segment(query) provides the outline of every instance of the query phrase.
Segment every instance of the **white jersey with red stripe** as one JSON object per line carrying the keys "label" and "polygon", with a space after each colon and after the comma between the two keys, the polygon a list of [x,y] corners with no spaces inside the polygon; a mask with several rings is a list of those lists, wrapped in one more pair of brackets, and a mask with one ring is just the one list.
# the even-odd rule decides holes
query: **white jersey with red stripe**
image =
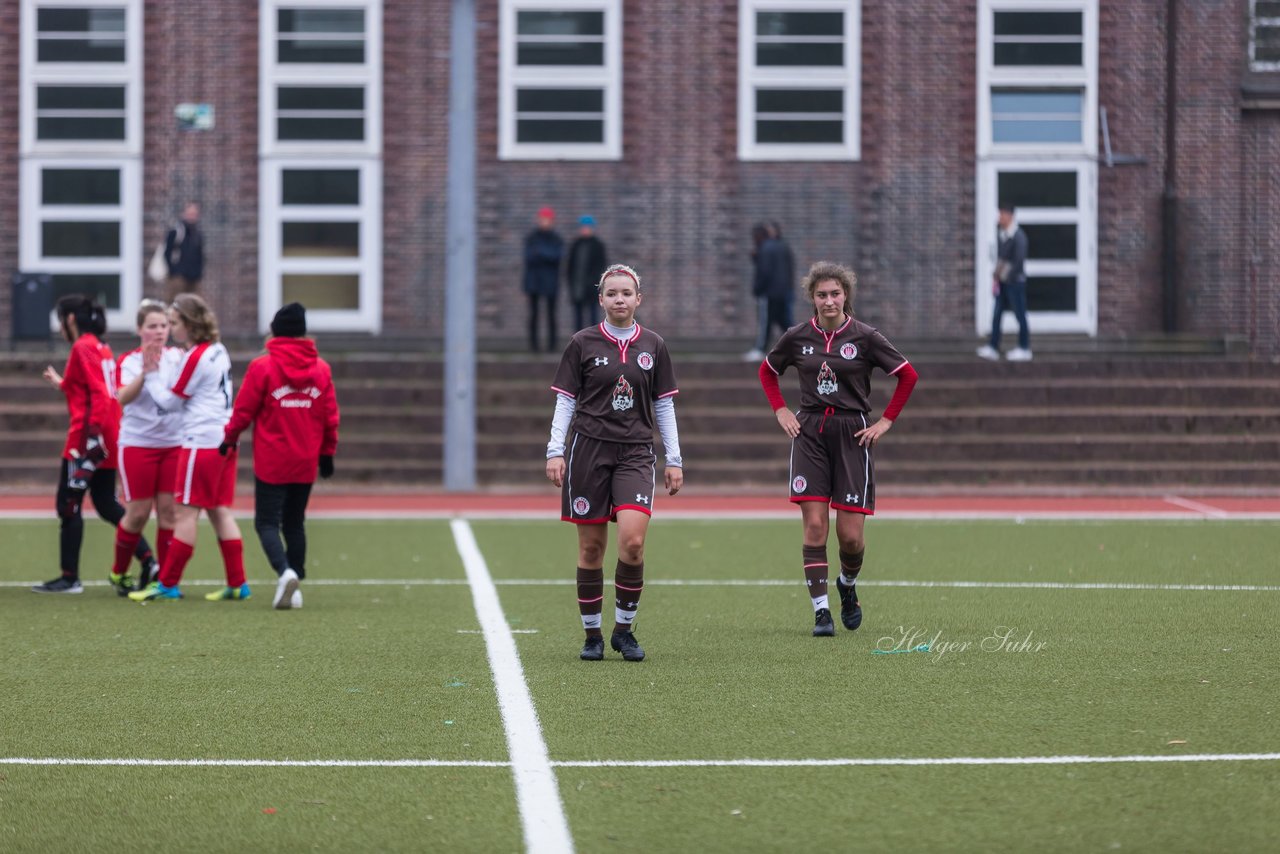
{"label": "white jersey with red stripe", "polygon": [[[123,409],[119,440],[121,446],[148,448],[166,448],[181,445],[183,413],[178,409],[167,409],[155,401],[144,384],[137,397]],[[170,387],[177,378],[184,351],[174,347],[165,347],[162,351],[158,374],[166,387]],[[120,358],[118,372],[120,388],[131,383],[143,370],[142,350],[134,349]]]}
{"label": "white jersey with red stripe", "polygon": [[234,397],[231,374],[231,362],[226,348],[219,342],[203,342],[186,351],[179,367],[176,381],[168,388],[156,371],[147,375],[146,386],[155,401],[165,409],[180,408],[182,412],[182,448],[217,448],[223,441],[225,425],[230,419]]}

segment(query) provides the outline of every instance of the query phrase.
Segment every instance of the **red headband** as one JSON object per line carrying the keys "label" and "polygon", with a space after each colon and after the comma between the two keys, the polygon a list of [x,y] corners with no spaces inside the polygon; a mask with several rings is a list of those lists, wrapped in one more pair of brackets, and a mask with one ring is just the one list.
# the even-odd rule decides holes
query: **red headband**
{"label": "red headband", "polygon": [[640,286],[638,277],[636,273],[628,267],[624,265],[615,265],[608,268],[602,275],[599,287],[602,287],[604,282],[610,277],[616,275],[621,274],[631,278],[638,291]]}

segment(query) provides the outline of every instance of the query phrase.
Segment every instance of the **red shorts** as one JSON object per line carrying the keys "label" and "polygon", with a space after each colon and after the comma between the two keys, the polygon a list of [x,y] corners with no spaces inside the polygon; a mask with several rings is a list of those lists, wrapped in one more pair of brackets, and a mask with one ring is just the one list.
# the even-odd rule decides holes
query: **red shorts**
{"label": "red shorts", "polygon": [[224,457],[214,448],[189,449],[181,447],[177,461],[174,493],[177,503],[203,508],[230,506],[234,498],[238,452],[233,449]]}
{"label": "red shorts", "polygon": [[124,446],[119,449],[118,467],[124,502],[152,499],[158,492],[173,492],[180,447],[156,448]]}

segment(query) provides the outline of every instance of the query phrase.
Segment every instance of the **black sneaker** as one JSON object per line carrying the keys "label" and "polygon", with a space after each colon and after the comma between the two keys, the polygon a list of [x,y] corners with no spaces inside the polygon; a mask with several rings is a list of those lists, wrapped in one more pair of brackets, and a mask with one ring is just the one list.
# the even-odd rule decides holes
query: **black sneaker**
{"label": "black sneaker", "polygon": [[33,592],[47,593],[79,594],[83,592],[83,588],[78,578],[69,578],[64,575],[44,583],[32,587]]}
{"label": "black sneaker", "polygon": [[610,643],[613,650],[620,652],[626,661],[642,661],[645,657],[645,653],[638,643],[632,631],[613,632]]}
{"label": "black sneaker", "polygon": [[581,660],[596,661],[602,660],[604,656],[604,643],[602,635],[587,638],[580,655]]}
{"label": "black sneaker", "polygon": [[827,637],[834,636],[835,631],[831,613],[829,609],[823,608],[815,611],[815,624],[812,633],[814,637]]}
{"label": "black sneaker", "polygon": [[836,585],[839,592],[841,603],[841,616],[843,625],[849,630],[855,630],[860,626],[862,619],[862,610],[858,601],[856,591],[856,584],[846,587],[838,577]]}

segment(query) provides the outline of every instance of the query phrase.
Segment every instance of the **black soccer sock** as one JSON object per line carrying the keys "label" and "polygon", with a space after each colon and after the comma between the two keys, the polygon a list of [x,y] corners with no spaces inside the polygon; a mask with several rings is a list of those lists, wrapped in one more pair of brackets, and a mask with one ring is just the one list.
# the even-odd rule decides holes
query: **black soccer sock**
{"label": "black soccer sock", "polygon": [[601,622],[603,595],[603,568],[590,569],[577,567],[577,593],[579,610],[585,632],[588,637],[602,637]]}
{"label": "black soccer sock", "polygon": [[815,611],[828,606],[828,575],[829,569],[826,546],[805,546],[802,550],[804,576]]}
{"label": "black soccer sock", "polygon": [[644,563],[628,564],[619,559],[615,571],[615,633],[630,631],[635,618],[643,588],[643,579]]}
{"label": "black soccer sock", "polygon": [[851,553],[840,550],[839,557],[840,557],[842,581],[847,585],[853,585],[861,571],[865,552],[865,548],[855,553]]}

